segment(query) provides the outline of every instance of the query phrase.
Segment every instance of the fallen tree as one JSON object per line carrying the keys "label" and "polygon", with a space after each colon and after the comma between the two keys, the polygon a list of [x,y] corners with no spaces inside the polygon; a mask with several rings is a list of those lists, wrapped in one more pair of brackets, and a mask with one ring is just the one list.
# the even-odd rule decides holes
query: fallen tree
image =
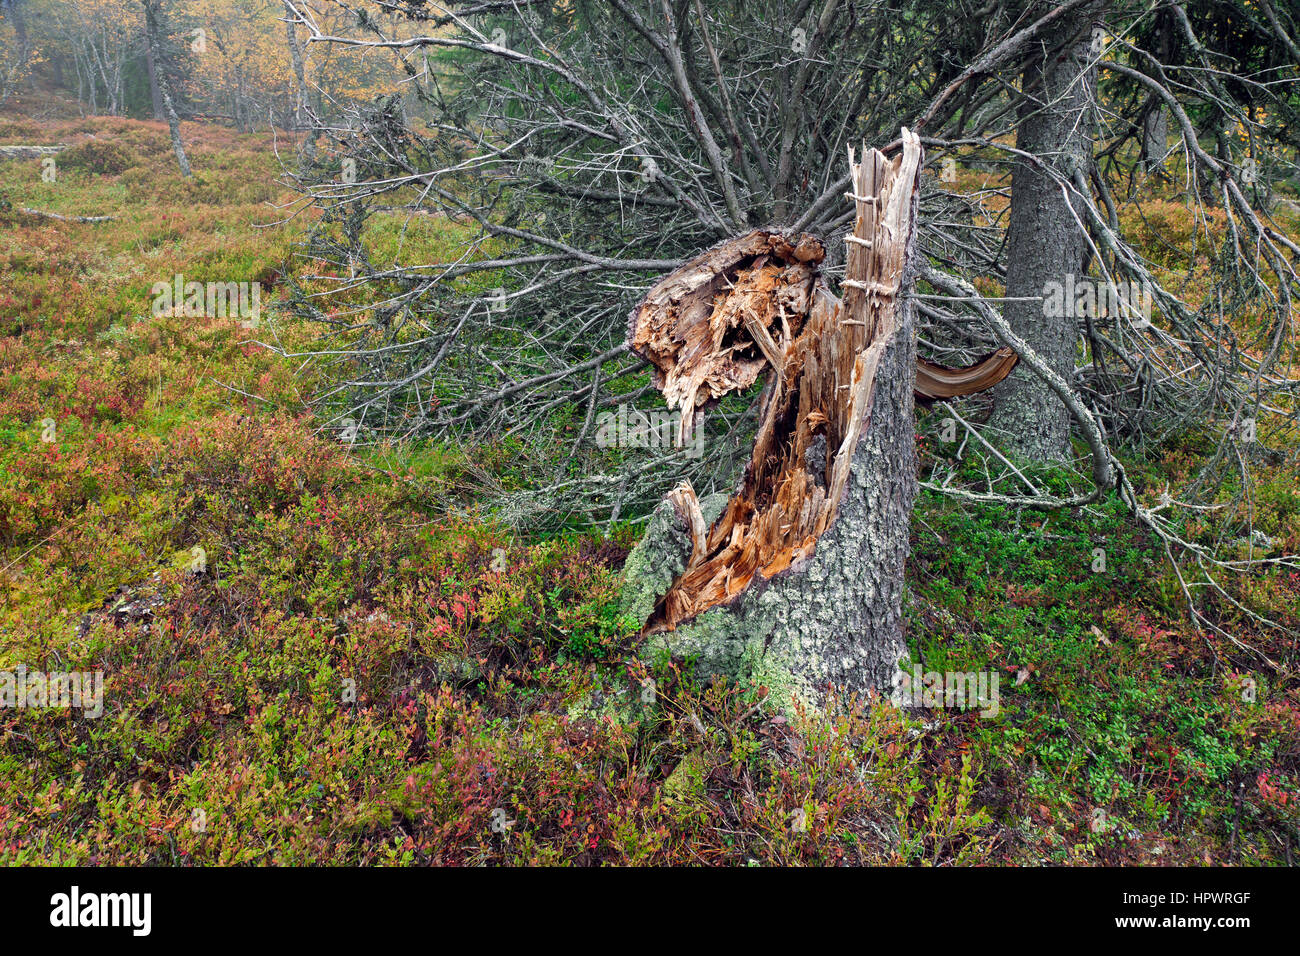
{"label": "fallen tree", "polygon": [[70,216],[21,206],[18,211],[23,214],[40,218],[64,222],[87,223],[94,223],[116,221],[114,216]]}
{"label": "fallen tree", "polygon": [[17,160],[39,158],[49,155],[55,155],[66,149],[66,145],[49,146],[33,145],[0,145],[0,160]]}
{"label": "fallen tree", "polygon": [[911,292],[916,276],[916,210],[922,154],[918,138],[904,129],[902,149],[892,161],[873,148],[851,164],[855,227],[848,237],[843,299],[833,296],[818,268],[826,253],[817,237],[756,230],[716,246],[658,282],[630,315],[628,347],[655,367],[654,384],[679,414],[683,441],[700,411],[730,392],[745,389],[766,375],[757,437],[740,486],[716,515],[721,496],[701,504],[688,481],[671,491],[628,563],[628,602],[655,646],[700,660],[707,670],[724,673],[757,672],[768,685],[815,702],[830,688],[859,694],[892,686],[902,654],[901,603],[911,507],[917,490],[912,402],[977,392],[1002,380],[1016,364],[1016,354],[1005,348],[962,370],[917,361]]}

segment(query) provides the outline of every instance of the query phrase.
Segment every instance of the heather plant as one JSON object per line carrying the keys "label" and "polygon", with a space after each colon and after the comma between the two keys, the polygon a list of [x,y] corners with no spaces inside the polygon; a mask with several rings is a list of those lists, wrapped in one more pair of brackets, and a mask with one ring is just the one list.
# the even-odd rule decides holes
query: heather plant
{"label": "heather plant", "polygon": [[[1178,584],[1150,533],[1114,504],[1050,514],[922,494],[913,528],[906,611],[909,655],[927,671],[997,671],[1002,704],[995,718],[956,708],[897,708],[878,698],[836,699],[814,712],[757,681],[710,680],[689,661],[650,653],[618,601],[624,560],[644,528],[624,517],[589,531],[526,536],[474,507],[478,491],[518,481],[518,446],[507,436],[478,449],[355,434],[303,407],[304,361],[276,356],[236,319],[150,314],[150,286],[173,276],[264,282],[269,310],[292,282],[309,285],[335,269],[295,252],[295,222],[256,230],[279,195],[270,139],[185,123],[187,146],[205,185],[150,163],[171,149],[158,124],[96,119],[40,127],[52,142],[114,136],[145,161],[117,175],[77,169],[56,187],[41,183],[25,161],[0,164],[12,208],[0,213],[0,665],[104,672],[104,715],[89,721],[68,710],[0,709],[0,863],[348,865],[486,864],[751,865],[1284,862],[1298,834],[1300,707],[1287,673],[1187,619]],[[1296,625],[1300,575],[1281,563],[1234,577],[1231,596],[1208,609],[1219,625],[1280,665],[1294,665],[1294,646],[1246,610]],[[1267,459],[1252,499],[1255,526],[1289,554],[1300,537],[1294,464]],[[959,438],[945,440],[941,407],[919,419],[922,478],[980,480],[999,465]],[[1172,435],[1130,479],[1145,492],[1190,475],[1211,439],[1191,431]],[[1170,195],[1146,253],[1198,280],[1195,239]],[[286,352],[308,351],[319,316],[277,323]],[[73,215],[115,212],[113,225],[36,220],[16,210],[33,205]],[[423,223],[405,241],[454,245],[463,224]],[[1047,469],[1025,473],[1047,491],[1066,489],[1070,476]],[[1214,532],[1192,516],[1179,531],[1191,541]],[[401,228],[389,224],[380,239],[396,249]]]}

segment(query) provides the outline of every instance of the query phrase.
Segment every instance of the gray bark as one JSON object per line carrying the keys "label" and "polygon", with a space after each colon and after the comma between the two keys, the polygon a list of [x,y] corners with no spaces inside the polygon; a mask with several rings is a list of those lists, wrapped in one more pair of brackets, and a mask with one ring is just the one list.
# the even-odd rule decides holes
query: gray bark
{"label": "gray bark", "polygon": [[1144,169],[1150,174],[1163,170],[1168,151],[1168,118],[1163,104],[1156,102],[1146,116],[1143,123],[1143,137],[1142,160]]}
{"label": "gray bark", "polygon": [[294,121],[295,129],[302,129],[308,101],[304,62],[291,11],[289,17],[286,21],[286,29],[287,41],[290,53],[295,85],[294,92]]}
{"label": "gray bark", "polygon": [[299,163],[300,173],[309,167],[315,158],[318,133],[318,124],[309,121],[309,90],[306,80],[305,64],[301,42],[297,36],[293,10],[286,5],[286,33],[294,77],[294,122],[295,130],[309,129],[308,135],[300,150]]}
{"label": "gray bark", "polygon": [[[1166,106],[1159,97],[1153,95],[1148,105],[1148,110],[1143,119],[1142,146],[1141,159],[1144,170],[1149,174],[1163,171],[1168,152],[1168,114]],[[1157,11],[1156,26],[1155,55],[1160,63],[1169,63],[1173,47],[1173,18],[1168,9]]]}
{"label": "gray bark", "polygon": [[146,37],[145,59],[154,120],[165,120],[165,113],[157,76],[157,65],[154,59],[153,46]]}
{"label": "gray bark", "polygon": [[[1092,154],[1091,122],[1095,97],[1096,70],[1089,67],[1091,18],[1087,13],[1062,20],[1053,45],[1023,71],[1023,88],[1027,96],[1017,134],[1017,147],[1056,172],[1056,176],[1021,157],[1013,167],[1006,290],[1008,298],[1043,297],[1049,282],[1066,283],[1066,276],[1081,274],[1086,240],[1059,180],[1071,181],[1075,170],[1086,171]],[[1010,455],[1036,461],[1063,460],[1068,454],[1070,415],[1052,389],[1023,366],[994,390],[994,411],[990,421]],[[1047,317],[1039,301],[1008,301],[1004,314],[1011,328],[1067,382],[1073,382],[1078,323],[1069,308],[1062,317]]]}
{"label": "gray bark", "polygon": [[[912,191],[893,313],[896,330],[887,337],[875,374],[874,392],[852,458],[846,488],[834,518],[810,555],[768,579],[758,579],[731,602],[714,607],[674,629],[655,632],[648,643],[649,651],[694,658],[700,671],[754,679],[772,689],[779,704],[789,704],[792,697],[817,706],[825,701],[830,690],[846,694],[888,693],[895,685],[906,650],[902,625],[905,562],[909,551],[910,516],[917,491],[913,389],[916,375],[915,311],[910,292],[917,274],[915,231],[916,193]],[[689,519],[665,501],[656,512],[643,540],[628,558],[625,610],[643,620],[685,566],[691,549]],[[846,321],[871,321],[860,297],[845,300]],[[709,524],[724,503],[707,498],[700,508]],[[814,474],[824,468],[824,461],[811,463]]]}

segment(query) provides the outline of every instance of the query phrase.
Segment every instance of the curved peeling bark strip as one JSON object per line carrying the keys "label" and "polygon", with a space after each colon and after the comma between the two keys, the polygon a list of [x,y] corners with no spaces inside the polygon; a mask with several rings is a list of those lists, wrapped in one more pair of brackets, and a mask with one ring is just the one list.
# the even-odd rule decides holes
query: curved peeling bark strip
{"label": "curved peeling bark strip", "polygon": [[866,151],[861,164],[852,163],[856,224],[849,241],[843,302],[826,291],[814,266],[823,259],[821,244],[807,235],[791,240],[760,230],[713,248],[658,284],[632,314],[629,345],[657,366],[656,382],[670,404],[680,406],[685,428],[701,404],[754,381],[762,370],[772,369],[762,400],[761,423],[741,487],[707,533],[694,492],[685,483],[672,493],[671,501],[691,534],[693,548],[685,570],[659,602],[644,630],[669,630],[713,607],[729,604],[754,584],[765,582],[809,557],[832,522],[844,497],[858,441],[871,416],[877,367],[896,335],[905,254],[914,226],[913,202],[921,156],[919,140],[907,133],[904,150],[892,163],[876,150]]}
{"label": "curved peeling bark strip", "polygon": [[914,391],[916,398],[927,403],[972,394],[989,389],[1007,377],[1016,365],[1019,357],[1013,349],[1003,347],[982,357],[970,366],[958,368],[952,368],[917,357],[917,375]]}

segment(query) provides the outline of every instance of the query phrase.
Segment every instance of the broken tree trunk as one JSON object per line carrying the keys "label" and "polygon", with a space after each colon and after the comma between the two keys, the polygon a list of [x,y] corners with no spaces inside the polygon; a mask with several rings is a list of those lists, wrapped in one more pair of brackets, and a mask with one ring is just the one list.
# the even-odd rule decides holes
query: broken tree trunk
{"label": "broken tree trunk", "polygon": [[987,388],[1007,375],[1016,359],[1008,350],[991,354],[967,370],[917,362],[910,288],[914,281],[916,195],[922,152],[918,138],[904,129],[902,151],[892,162],[873,149],[851,166],[857,222],[848,243],[844,299],[831,295],[817,269],[825,250],[816,238],[755,231],[711,249],[657,284],[630,316],[629,347],[655,365],[655,383],[671,406],[680,408],[683,435],[704,406],[767,376],[754,450],[739,488],[729,500],[700,502],[685,482],[659,508],[627,567],[629,609],[643,620],[652,644],[675,655],[696,657],[706,671],[753,674],[773,689],[818,703],[829,689],[858,694],[891,688],[903,653],[901,605],[910,513],[917,488],[913,398],[951,397]]}
{"label": "broken tree trunk", "polygon": [[116,221],[114,216],[68,216],[21,206],[18,211],[30,216],[64,222],[87,223],[95,223]]}

